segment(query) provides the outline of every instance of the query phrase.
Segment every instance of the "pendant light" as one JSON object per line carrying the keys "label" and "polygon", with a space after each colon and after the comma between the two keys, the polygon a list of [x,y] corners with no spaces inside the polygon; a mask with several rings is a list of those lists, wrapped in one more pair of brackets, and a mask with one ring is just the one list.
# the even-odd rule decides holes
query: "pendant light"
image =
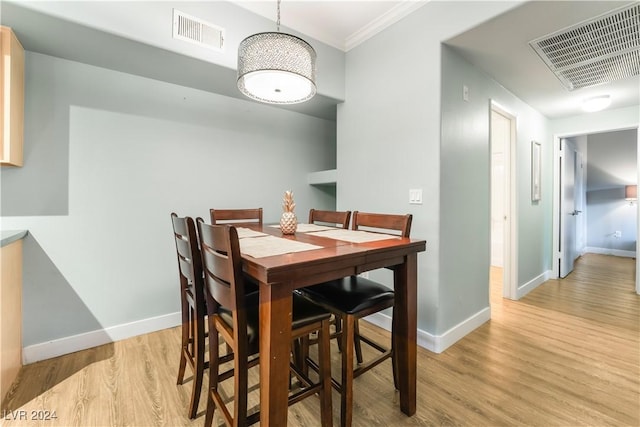
{"label": "pendant light", "polygon": [[237,84],[238,88],[244,95],[261,102],[276,104],[293,104],[310,100],[316,93],[316,52],[307,42],[295,36],[280,32],[280,0],[277,0],[277,32],[265,32],[252,35],[244,39],[240,44],[238,50],[238,75]]}

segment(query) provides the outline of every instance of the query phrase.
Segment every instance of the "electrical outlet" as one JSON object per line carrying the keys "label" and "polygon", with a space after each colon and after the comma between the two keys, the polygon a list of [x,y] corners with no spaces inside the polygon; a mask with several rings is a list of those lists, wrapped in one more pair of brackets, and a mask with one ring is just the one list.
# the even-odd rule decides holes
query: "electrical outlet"
{"label": "electrical outlet", "polygon": [[621,235],[621,231],[615,231],[614,233],[614,237],[617,238],[621,238],[622,234]]}

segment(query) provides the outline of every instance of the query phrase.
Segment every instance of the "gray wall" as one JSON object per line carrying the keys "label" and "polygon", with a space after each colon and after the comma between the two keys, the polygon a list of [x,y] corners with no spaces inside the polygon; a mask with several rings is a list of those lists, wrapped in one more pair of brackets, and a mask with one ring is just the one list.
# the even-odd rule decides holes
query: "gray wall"
{"label": "gray wall", "polygon": [[[338,106],[338,174],[337,203],[340,209],[387,212],[413,213],[412,236],[427,240],[427,251],[418,256],[418,328],[434,335],[441,333],[460,320],[476,314],[477,307],[487,302],[488,285],[487,262],[478,279],[486,283],[461,283],[459,288],[452,291],[444,290],[444,283],[456,282],[447,275],[456,274],[444,269],[443,258],[448,257],[466,265],[469,257],[488,256],[490,244],[472,243],[476,233],[488,234],[489,219],[457,246],[453,252],[446,252],[448,247],[441,242],[450,238],[442,223],[442,215],[451,215],[458,226],[468,221],[477,226],[473,207],[468,206],[462,211],[441,211],[442,191],[452,184],[441,181],[447,177],[441,173],[443,153],[447,150],[446,141],[441,141],[441,42],[513,6],[505,3],[443,2],[430,2],[412,14],[347,53],[346,74],[347,101]],[[467,286],[473,287],[471,301],[482,291],[476,291],[475,286],[484,286],[481,302],[474,301],[461,310],[448,310],[461,303],[456,296]],[[408,205],[408,193],[410,188],[422,188],[424,204]],[[486,184],[478,184],[488,190],[488,164],[489,154],[488,150],[479,157],[480,172],[486,168]],[[487,191],[485,204],[488,212],[489,195]],[[472,245],[468,253],[464,253],[468,244]],[[383,280],[392,281],[387,275]]]}
{"label": "gray wall", "polygon": [[[521,286],[543,274],[551,268],[552,149],[547,119],[480,71],[450,48],[443,46],[442,55],[441,193],[440,198],[441,231],[440,254],[447,254],[440,259],[440,300],[442,316],[438,320],[438,331],[443,332],[489,306],[490,224],[490,104],[492,100],[518,118],[515,149],[516,169],[513,173],[516,181],[517,261],[517,285]],[[542,200],[535,203],[531,202],[531,140],[542,143]],[[462,85],[469,87],[470,96],[468,102],[462,99]]]}
{"label": "gray wall", "polygon": [[[587,245],[589,250],[604,251],[618,250],[635,252],[636,248],[637,224],[637,207],[624,199],[624,185],[636,184],[638,175],[637,164],[637,150],[638,129],[627,129],[611,132],[605,132],[588,135],[587,140],[588,161],[587,166]],[[615,231],[621,231],[621,237],[615,237]]]}
{"label": "gray wall", "polygon": [[588,157],[587,168],[587,181],[586,190],[589,191],[616,188],[631,184],[636,184],[638,175],[637,166],[637,145],[638,129],[625,129],[615,131],[595,133],[586,136],[586,152]]}
{"label": "gray wall", "polygon": [[335,167],[335,123],[288,111],[34,53],[27,53],[25,140],[25,167],[14,169],[2,168],[2,229],[29,229],[30,235],[25,246],[24,287],[24,342],[25,346],[179,311],[177,270],[169,216],[171,212],[207,218],[209,207],[264,207],[266,222],[278,221],[282,194],[290,188],[295,194],[298,216],[304,219],[310,207],[335,208],[335,197],[329,192],[307,185],[307,173]]}
{"label": "gray wall", "polygon": [[[636,252],[637,223],[637,210],[636,203],[632,204],[624,199],[624,187],[587,192],[587,251],[606,252],[612,253],[616,250]],[[621,237],[617,238],[614,234],[617,230],[621,232]]]}

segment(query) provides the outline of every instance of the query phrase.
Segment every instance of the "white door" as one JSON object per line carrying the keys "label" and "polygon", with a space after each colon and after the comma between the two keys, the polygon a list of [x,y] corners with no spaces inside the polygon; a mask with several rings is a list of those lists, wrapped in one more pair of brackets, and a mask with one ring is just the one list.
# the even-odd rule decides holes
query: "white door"
{"label": "white door", "polygon": [[576,216],[582,213],[576,207],[576,182],[577,162],[578,158],[575,146],[572,142],[566,139],[561,139],[561,154],[560,163],[561,175],[560,195],[561,201],[560,214],[560,252],[561,256],[560,267],[560,277],[566,277],[573,269],[575,260],[578,256],[576,237],[577,225]]}
{"label": "white door", "polygon": [[491,125],[490,129],[491,165],[491,266],[503,267],[502,282],[503,286],[502,293],[504,298],[516,299],[517,256],[512,252],[517,246],[513,240],[515,236],[515,222],[510,220],[515,211],[514,196],[515,187],[512,182],[512,176],[515,176],[515,152],[512,148],[516,141],[516,117],[492,101],[491,106]]}
{"label": "white door", "polygon": [[506,213],[504,199],[505,201],[505,146],[508,146],[510,139],[510,119],[495,111],[491,111],[491,116],[491,259],[491,266],[504,267],[505,234],[504,230]]}
{"label": "white door", "polygon": [[491,266],[504,267],[504,225],[505,217],[503,188],[504,186],[504,162],[503,153],[492,153],[491,176],[491,184],[492,188],[491,199]]}

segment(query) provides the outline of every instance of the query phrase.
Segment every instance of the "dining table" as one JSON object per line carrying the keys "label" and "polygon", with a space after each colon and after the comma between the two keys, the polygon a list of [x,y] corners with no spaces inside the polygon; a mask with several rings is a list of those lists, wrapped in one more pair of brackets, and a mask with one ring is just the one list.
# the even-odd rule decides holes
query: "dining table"
{"label": "dining table", "polygon": [[310,224],[299,224],[296,233],[285,236],[277,225],[246,225],[237,228],[244,272],[259,282],[260,417],[260,426],[287,426],[289,369],[291,349],[292,296],[294,290],[304,287],[381,268],[390,268],[393,272],[393,283],[395,295],[392,335],[394,349],[398,364],[400,408],[408,417],[416,413],[417,296],[417,254],[426,250],[426,240],[407,238],[359,230],[347,230]]}

